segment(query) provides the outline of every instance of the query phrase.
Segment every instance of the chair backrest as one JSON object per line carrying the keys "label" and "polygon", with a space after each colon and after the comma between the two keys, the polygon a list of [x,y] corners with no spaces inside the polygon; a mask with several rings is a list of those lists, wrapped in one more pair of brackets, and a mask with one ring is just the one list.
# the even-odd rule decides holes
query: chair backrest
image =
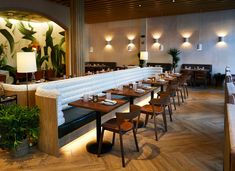
{"label": "chair backrest", "polygon": [[127,113],[121,112],[117,112],[116,115],[118,125],[120,126],[125,122],[132,122],[132,120],[140,115],[140,111],[141,107],[136,105],[131,105],[130,110],[130,112],[125,112]]}
{"label": "chair backrest", "polygon": [[155,98],[151,99],[149,103],[153,106],[164,106],[166,103],[168,99],[170,94],[166,92],[167,93],[162,94],[160,98]]}

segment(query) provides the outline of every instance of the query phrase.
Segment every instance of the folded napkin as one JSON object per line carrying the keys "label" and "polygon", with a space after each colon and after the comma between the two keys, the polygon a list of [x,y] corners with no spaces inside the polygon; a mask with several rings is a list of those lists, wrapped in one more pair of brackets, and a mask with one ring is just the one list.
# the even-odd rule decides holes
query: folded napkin
{"label": "folded napkin", "polygon": [[144,89],[151,89],[153,87],[149,86],[143,86]]}
{"label": "folded napkin", "polygon": [[162,82],[166,81],[164,79],[159,79],[158,81]]}
{"label": "folded napkin", "polygon": [[134,92],[140,93],[144,93],[146,91],[142,89],[138,89]]}
{"label": "folded napkin", "polygon": [[100,102],[103,104],[108,105],[114,105],[118,102],[114,100],[105,99],[106,100]]}

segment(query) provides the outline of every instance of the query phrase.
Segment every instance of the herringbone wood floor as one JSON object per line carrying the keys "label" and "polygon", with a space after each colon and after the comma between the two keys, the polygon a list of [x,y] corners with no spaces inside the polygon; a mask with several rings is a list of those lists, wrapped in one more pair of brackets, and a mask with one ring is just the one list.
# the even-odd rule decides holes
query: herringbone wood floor
{"label": "herringbone wood floor", "polygon": [[[124,135],[124,146],[127,165],[123,170],[121,165],[119,145],[119,138],[116,138],[116,144],[111,152],[103,155],[99,158],[95,155],[87,153],[85,149],[85,143],[78,143],[76,148],[64,150],[64,153],[58,158],[50,156],[35,149],[31,150],[30,154],[25,157],[18,159],[12,159],[5,151],[0,151],[0,170],[54,170],[58,171],[63,170],[76,170],[80,171],[87,170],[92,170],[96,171],[101,170],[117,170],[166,171],[205,171],[209,170],[214,171],[218,170],[223,170],[223,115],[223,99],[224,101],[223,91],[217,90],[209,90],[195,89],[190,91],[190,96],[184,104],[177,108],[173,116],[173,121],[171,124],[168,117],[168,133],[163,133],[160,128],[160,137],[159,141],[154,141],[153,123],[151,119],[146,128],[142,128],[138,130],[138,139],[140,148],[140,152],[135,152],[135,148],[132,134]],[[111,139],[111,134],[105,134],[105,139]],[[162,121],[159,117],[159,129],[161,126]]]}

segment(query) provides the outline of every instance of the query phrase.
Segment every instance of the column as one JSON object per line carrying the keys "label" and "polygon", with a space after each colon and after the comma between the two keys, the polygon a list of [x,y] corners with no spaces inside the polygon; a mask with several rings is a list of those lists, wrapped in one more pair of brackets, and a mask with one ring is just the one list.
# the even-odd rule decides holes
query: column
{"label": "column", "polygon": [[71,0],[70,11],[71,33],[70,31],[71,49],[71,74],[74,75],[74,74],[78,76],[84,75],[85,72],[84,57],[84,32],[85,27],[84,20],[84,0]]}

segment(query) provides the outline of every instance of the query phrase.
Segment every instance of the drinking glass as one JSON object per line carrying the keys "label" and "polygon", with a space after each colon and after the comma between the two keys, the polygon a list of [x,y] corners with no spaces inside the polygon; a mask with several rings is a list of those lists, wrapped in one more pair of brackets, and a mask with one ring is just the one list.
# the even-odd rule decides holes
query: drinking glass
{"label": "drinking glass", "polygon": [[83,96],[83,100],[84,102],[88,102],[89,98],[89,94],[84,94]]}
{"label": "drinking glass", "polygon": [[106,99],[111,100],[111,94],[112,93],[108,92],[106,94]]}
{"label": "drinking glass", "polygon": [[135,83],[133,83],[133,89],[136,90],[137,88],[137,84]]}

